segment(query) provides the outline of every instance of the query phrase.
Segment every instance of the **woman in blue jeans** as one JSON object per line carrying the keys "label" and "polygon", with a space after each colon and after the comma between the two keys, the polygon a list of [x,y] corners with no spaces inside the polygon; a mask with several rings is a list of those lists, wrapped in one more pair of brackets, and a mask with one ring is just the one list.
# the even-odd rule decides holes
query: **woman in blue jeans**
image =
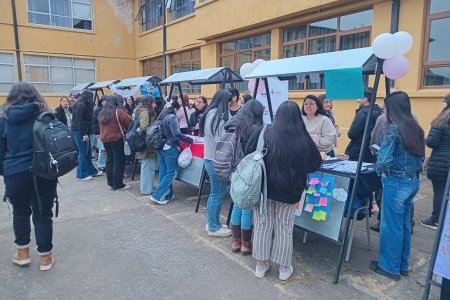
{"label": "woman in blue jeans", "polygon": [[224,125],[231,117],[229,107],[232,97],[231,93],[227,90],[223,89],[216,92],[212,99],[212,103],[208,107],[200,121],[199,127],[200,129],[200,135],[204,136],[204,165],[210,179],[211,189],[207,205],[207,223],[206,227],[209,236],[226,237],[231,235],[231,230],[220,223],[220,215],[223,197],[227,189],[228,181],[220,178],[217,175],[212,162],[215,154],[216,144],[218,140],[224,131]]}
{"label": "woman in blue jeans", "polygon": [[180,128],[176,114],[180,109],[180,104],[176,101],[172,101],[171,106],[167,109],[166,113],[162,113],[158,118],[162,118],[161,127],[162,133],[166,141],[163,148],[157,150],[159,161],[159,185],[150,197],[150,200],[154,203],[162,205],[166,204],[174,198],[172,182],[175,177],[178,164],[180,141],[183,141],[192,144],[193,140],[189,137],[182,134]]}
{"label": "woman in blue jeans", "polygon": [[[258,100],[250,100],[242,107],[237,115],[229,120],[225,125],[225,131],[230,132],[234,131],[237,139],[240,143],[243,159],[243,153],[248,141],[254,132],[260,128],[263,124],[264,107]],[[234,202],[231,218],[232,244],[231,248],[233,253],[241,252],[244,255],[249,255],[252,251],[252,246],[251,242],[252,236],[252,231],[253,209],[242,209]]]}
{"label": "woman in blue jeans", "polygon": [[419,190],[419,177],[425,152],[424,131],[412,115],[410,101],[408,95],[403,92],[395,92],[385,98],[385,111],[388,123],[382,134],[380,148],[377,161],[377,172],[382,176],[383,194],[382,216],[380,230],[379,261],[371,261],[370,269],[379,274],[394,280],[400,280],[400,275],[409,276],[408,263],[410,253],[411,231],[411,223],[410,218],[413,199]]}

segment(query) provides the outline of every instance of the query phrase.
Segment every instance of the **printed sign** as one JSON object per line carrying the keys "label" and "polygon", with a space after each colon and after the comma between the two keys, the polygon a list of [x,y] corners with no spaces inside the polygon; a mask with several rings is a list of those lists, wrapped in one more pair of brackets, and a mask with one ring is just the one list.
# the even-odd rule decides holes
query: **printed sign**
{"label": "printed sign", "polygon": [[443,223],[442,234],[441,234],[439,246],[437,250],[437,254],[436,261],[433,272],[438,275],[450,279],[450,204],[447,204],[447,208],[445,216],[443,219]]}
{"label": "printed sign", "polygon": [[[270,92],[270,96],[272,107],[274,118],[277,111],[282,102],[288,101],[288,81],[281,81],[277,78],[268,78],[268,83]],[[265,90],[261,93],[257,94],[256,99],[264,105],[265,109],[263,117],[264,124],[271,124],[271,120],[270,115],[266,92]],[[263,80],[260,80],[259,84],[264,84]]]}

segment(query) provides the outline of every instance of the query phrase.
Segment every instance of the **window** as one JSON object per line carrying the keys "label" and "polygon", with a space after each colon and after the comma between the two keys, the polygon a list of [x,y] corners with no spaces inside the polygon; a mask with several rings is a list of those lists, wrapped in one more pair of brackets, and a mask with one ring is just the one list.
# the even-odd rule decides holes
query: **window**
{"label": "window", "polygon": [[191,14],[195,11],[195,0],[171,0],[170,7],[170,20],[172,21],[185,16]]}
{"label": "window", "polygon": [[[200,53],[200,49],[195,49],[170,55],[170,66],[171,74],[174,74],[180,72],[192,71],[201,69]],[[200,93],[200,86],[192,86],[186,83],[187,84],[182,84],[183,93]],[[179,90],[175,88],[174,93]]]}
{"label": "window", "polygon": [[156,76],[160,78],[164,78],[163,65],[163,58],[161,55],[160,57],[148,59],[142,61],[143,71],[143,76]]}
{"label": "window", "polygon": [[450,2],[447,0],[429,0],[429,10],[427,18],[427,23],[426,36],[428,40],[425,44],[424,64],[423,73],[423,86],[450,86],[450,37],[448,33],[450,30]]}
{"label": "window", "polygon": [[28,19],[30,23],[47,25],[61,27],[81,29],[92,30],[92,17],[91,13],[92,7],[91,0],[28,0]]}
{"label": "window", "polygon": [[15,82],[15,74],[14,65],[13,58],[14,60],[13,54],[7,53],[0,53],[0,93],[8,93],[12,86]]}
{"label": "window", "polygon": [[[220,66],[228,67],[233,70],[239,73],[240,67],[245,63],[252,63],[254,60],[259,59],[270,60],[271,50],[271,37],[270,33],[265,33],[263,34],[257,35],[227,42],[220,44]],[[240,91],[246,91],[247,87],[245,83],[237,83],[236,86]]]}
{"label": "window", "polygon": [[162,25],[163,19],[163,15],[164,11],[161,0],[141,0],[141,7],[138,14],[141,20],[141,30],[146,31],[159,26]]}
{"label": "window", "polygon": [[[367,10],[306,24],[303,24],[283,30],[282,57],[285,58],[322,53],[340,50],[345,50],[366,47],[370,46],[371,28],[372,24],[373,10]],[[288,83],[291,90],[318,89],[323,87],[323,82],[322,78],[312,81],[308,78],[304,83],[297,83],[294,79]]]}
{"label": "window", "polygon": [[25,67],[26,81],[34,84],[40,93],[67,93],[77,84],[88,82],[95,82],[95,59],[85,59],[66,57],[28,55],[24,55],[24,63]]}

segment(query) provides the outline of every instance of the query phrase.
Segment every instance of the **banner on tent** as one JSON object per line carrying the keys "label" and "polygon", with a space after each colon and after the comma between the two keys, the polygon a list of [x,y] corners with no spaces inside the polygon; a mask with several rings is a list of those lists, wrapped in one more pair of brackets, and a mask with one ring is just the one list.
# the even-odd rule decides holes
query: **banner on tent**
{"label": "banner on tent", "polygon": [[[282,103],[288,100],[288,81],[282,81],[277,78],[268,78],[268,83],[273,114],[274,117],[278,109],[281,104]],[[271,122],[269,107],[267,100],[267,97],[265,89],[262,93],[257,94],[256,99],[264,105],[265,109],[263,119],[265,124],[270,124]],[[261,79],[259,83],[261,85],[265,83]]]}
{"label": "banner on tent", "polygon": [[362,68],[361,67],[357,68],[352,68],[333,70],[325,71],[324,74],[326,93],[327,98],[332,100],[341,99],[356,99],[364,97],[364,90],[362,72]]}

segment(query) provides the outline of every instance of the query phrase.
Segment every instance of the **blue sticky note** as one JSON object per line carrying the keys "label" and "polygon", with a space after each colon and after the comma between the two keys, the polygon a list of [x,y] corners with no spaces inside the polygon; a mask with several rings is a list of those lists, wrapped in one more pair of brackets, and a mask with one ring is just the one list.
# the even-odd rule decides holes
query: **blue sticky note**
{"label": "blue sticky note", "polygon": [[351,68],[325,71],[324,74],[326,93],[326,97],[331,100],[342,99],[354,99],[363,98],[364,94],[364,89],[362,71],[362,66],[357,68]]}
{"label": "blue sticky note", "polygon": [[327,188],[323,187],[321,187],[319,191],[321,194],[326,194],[328,192]]}

